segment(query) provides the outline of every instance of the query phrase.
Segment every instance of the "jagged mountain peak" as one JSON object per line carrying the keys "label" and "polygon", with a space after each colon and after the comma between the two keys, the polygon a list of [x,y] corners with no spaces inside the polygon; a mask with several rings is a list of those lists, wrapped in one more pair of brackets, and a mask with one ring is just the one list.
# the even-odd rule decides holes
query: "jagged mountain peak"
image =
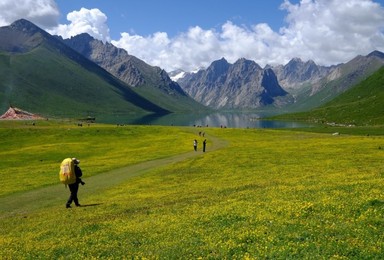
{"label": "jagged mountain peak", "polygon": [[367,57],[377,57],[381,59],[384,59],[384,53],[377,50],[376,50],[372,52],[367,55]]}
{"label": "jagged mountain peak", "polygon": [[291,59],[288,63],[288,64],[293,63],[303,63],[302,59],[298,57],[295,57]]}
{"label": "jagged mountain peak", "polygon": [[313,60],[309,60],[304,63],[308,66],[317,66],[317,65]]}
{"label": "jagged mountain peak", "polygon": [[295,69],[300,68],[305,66],[306,67],[317,66],[317,64],[312,60],[303,61],[301,58],[295,57],[296,58],[292,58],[284,67],[286,68]]}
{"label": "jagged mountain peak", "polygon": [[280,65],[273,68],[281,85],[285,88],[293,88],[291,89],[299,88],[304,84],[308,82],[313,82],[317,81],[328,73],[328,69],[324,67],[318,65],[312,60],[304,61],[298,57],[292,59],[284,66]]}
{"label": "jagged mountain peak", "polygon": [[48,33],[36,25],[29,21],[25,19],[21,19],[14,22],[8,26],[0,27],[0,32],[2,36],[0,39],[0,49],[7,52],[18,53],[25,53],[37,47],[45,42],[49,42],[50,45],[59,48],[61,48],[55,44],[61,44],[57,39],[53,37]]}
{"label": "jagged mountain peak", "polygon": [[93,40],[95,40],[92,36],[87,33],[83,33],[79,34],[75,36],[71,36],[71,39],[76,39],[84,41],[89,42]]}
{"label": "jagged mountain peak", "polygon": [[160,91],[158,96],[155,98],[159,99],[159,97],[164,95],[164,99],[176,98],[178,97],[189,98],[187,95],[176,82],[172,81],[167,72],[159,67],[150,65],[134,56],[128,54],[126,50],[119,48],[108,42],[103,42],[99,40],[95,39],[91,36],[86,34],[81,34],[65,40],[64,41],[67,45],[74,49],[112,74],[132,87],[143,88],[151,88],[150,93]]}
{"label": "jagged mountain peak", "polygon": [[128,53],[126,50],[119,48],[115,47],[112,43],[108,42],[104,42],[100,40],[94,38],[94,37],[87,33],[82,33],[71,37],[70,40],[76,42],[82,42],[84,45],[85,43],[92,44],[97,44],[101,46],[104,46],[113,47],[116,49],[120,50],[120,51]]}
{"label": "jagged mountain peak", "polygon": [[31,22],[25,19],[19,19],[12,23],[9,27],[15,30],[18,30],[26,32],[30,32],[34,33],[40,31],[44,31],[37,26]]}
{"label": "jagged mountain peak", "polygon": [[[196,100],[208,106],[218,109],[252,109],[261,107],[267,105],[279,105],[285,102],[283,96],[287,94],[280,86],[274,73],[271,69],[264,70],[254,61],[241,58],[233,64],[228,63],[225,59],[216,60],[205,70],[201,70],[195,74],[191,74],[183,78],[178,81],[185,91],[189,94]],[[276,99],[279,99],[279,104],[275,103]]]}
{"label": "jagged mountain peak", "polygon": [[257,64],[255,61],[247,59],[243,57],[244,58],[238,58],[240,59],[236,60],[234,64]]}
{"label": "jagged mountain peak", "polygon": [[223,75],[226,74],[230,65],[226,59],[224,58],[222,58],[222,59],[214,61],[211,64],[206,70],[201,70],[198,72],[202,73],[206,73],[207,75],[205,76],[211,79],[209,80],[214,80]]}
{"label": "jagged mountain peak", "polygon": [[15,21],[8,27],[11,29],[11,30],[21,32],[29,36],[31,36],[37,34],[41,35],[42,36],[46,39],[52,37],[51,35],[44,30],[39,27],[33,23],[25,19],[20,19]]}
{"label": "jagged mountain peak", "polygon": [[[384,53],[381,52],[376,50],[377,51],[374,51],[365,56],[361,55],[359,55],[354,58],[345,64],[345,65],[353,68],[354,67],[361,66],[367,62],[375,62],[380,63],[380,64],[384,62]],[[364,65],[363,66],[364,68]]]}
{"label": "jagged mountain peak", "polygon": [[255,61],[246,59],[245,58],[241,58],[239,59],[233,64],[236,68],[237,66],[246,68],[251,67],[249,66],[256,67],[258,69],[262,69]]}
{"label": "jagged mountain peak", "polygon": [[296,58],[292,58],[284,67],[286,68],[295,69],[301,66],[303,66],[304,63],[301,58],[295,57]]}
{"label": "jagged mountain peak", "polygon": [[214,61],[213,62],[213,63],[218,62],[224,62],[228,63],[226,59],[223,57],[221,59]]}
{"label": "jagged mountain peak", "polygon": [[[111,71],[107,69],[108,67],[114,65],[112,64],[120,63],[124,61],[128,61],[134,56],[130,56],[127,51],[123,49],[115,47],[114,45],[108,42],[105,43],[100,40],[94,38],[90,35],[86,33],[83,33],[78,35],[74,36],[69,39],[63,40],[66,44],[97,64],[111,72]],[[133,86],[144,83],[144,79],[142,78],[140,79],[136,79],[127,83]],[[119,67],[120,71],[127,67],[131,66],[126,64],[120,68]],[[113,59],[110,58],[113,57]]]}
{"label": "jagged mountain peak", "polygon": [[208,68],[215,69],[219,69],[224,67],[228,67],[229,65],[228,61],[227,61],[224,57],[219,60],[213,61],[211,64]]}

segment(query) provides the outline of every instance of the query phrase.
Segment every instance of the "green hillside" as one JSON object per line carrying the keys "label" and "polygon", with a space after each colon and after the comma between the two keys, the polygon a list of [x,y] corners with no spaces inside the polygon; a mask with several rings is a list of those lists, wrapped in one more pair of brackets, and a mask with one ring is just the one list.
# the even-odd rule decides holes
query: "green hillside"
{"label": "green hillside", "polygon": [[10,104],[32,112],[48,116],[67,116],[76,115],[80,116],[97,114],[126,113],[166,112],[166,110],[152,103],[135,93],[131,88],[85,58],[63,55],[61,51],[48,44],[44,43],[38,47],[26,53],[13,54],[5,53],[0,54],[0,107],[0,111],[4,112]]}
{"label": "green hillside", "polygon": [[329,102],[339,95],[363,81],[383,66],[384,58],[384,54],[378,51],[374,51],[366,56],[359,55],[347,63],[336,66],[331,74],[314,84],[307,83],[306,85],[292,93],[296,97],[296,102],[286,107],[285,110],[292,112],[298,112],[307,111],[323,105]]}
{"label": "green hillside", "polygon": [[368,78],[324,105],[308,112],[297,113],[278,116],[282,118],[294,120],[304,120],[317,122],[345,124],[362,125],[380,125],[384,124],[384,66]]}
{"label": "green hillside", "polygon": [[197,102],[185,93],[177,83],[172,81],[167,73],[159,67],[150,65],[134,56],[128,54],[126,50],[116,47],[109,43],[105,43],[90,36],[89,34],[84,33],[67,39],[57,38],[74,50],[81,54],[88,59],[92,61],[125,83],[133,87],[133,90],[143,96],[151,102],[167,110],[175,112],[194,112],[204,110],[205,112],[208,108]]}
{"label": "green hillside", "polygon": [[114,76],[98,65],[68,46],[59,39],[49,34],[32,23],[24,19],[20,19],[9,26],[0,27],[0,114],[6,111],[10,105],[47,117],[54,116],[65,117],[82,116],[110,116],[123,115],[142,116],[155,113],[160,114],[185,111],[195,111],[205,109],[204,107],[186,95],[173,95],[172,88],[161,91],[166,82],[147,80],[147,85],[142,88],[136,88]]}

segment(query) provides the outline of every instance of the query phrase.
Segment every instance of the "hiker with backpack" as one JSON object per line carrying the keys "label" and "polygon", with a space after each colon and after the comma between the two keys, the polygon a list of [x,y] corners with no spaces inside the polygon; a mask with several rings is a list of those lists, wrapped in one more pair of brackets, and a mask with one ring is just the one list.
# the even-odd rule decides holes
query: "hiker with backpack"
{"label": "hiker with backpack", "polygon": [[[74,202],[77,207],[78,207],[82,206],[79,203],[77,193],[78,193],[79,185],[80,184],[84,185],[85,184],[82,180],[81,178],[82,176],[82,172],[79,166],[80,161],[76,158],[72,158],[68,163],[72,166],[68,167],[71,168],[73,172],[72,174],[73,176],[73,181],[69,181],[72,183],[68,183],[68,184],[70,191],[70,195],[68,200],[66,204],[66,208],[71,208],[71,203]],[[64,163],[65,159],[63,162]]]}

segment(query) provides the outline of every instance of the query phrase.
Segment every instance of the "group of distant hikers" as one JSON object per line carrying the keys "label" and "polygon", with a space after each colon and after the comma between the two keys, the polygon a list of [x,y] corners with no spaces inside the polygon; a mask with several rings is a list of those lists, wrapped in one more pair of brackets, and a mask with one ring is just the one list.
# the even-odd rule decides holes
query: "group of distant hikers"
{"label": "group of distant hikers", "polygon": [[[199,142],[195,139],[193,142],[194,151],[197,151],[198,143]],[[207,151],[206,150],[206,145],[207,141],[208,140],[204,139],[203,144],[203,152]]]}
{"label": "group of distant hikers", "polygon": [[[82,171],[79,165],[81,161],[76,158],[67,158],[62,161],[60,167],[60,171],[59,173],[60,181],[64,184],[69,187],[70,195],[66,203],[66,208],[70,208],[73,201],[77,207],[81,207],[81,203],[80,205],[78,197],[79,184],[83,185],[86,183],[81,179],[82,175]],[[198,142],[195,138],[193,142],[194,151],[198,151]],[[203,152],[206,152],[206,147],[207,141],[208,140],[204,139],[203,144]],[[202,135],[199,133],[200,137]]]}

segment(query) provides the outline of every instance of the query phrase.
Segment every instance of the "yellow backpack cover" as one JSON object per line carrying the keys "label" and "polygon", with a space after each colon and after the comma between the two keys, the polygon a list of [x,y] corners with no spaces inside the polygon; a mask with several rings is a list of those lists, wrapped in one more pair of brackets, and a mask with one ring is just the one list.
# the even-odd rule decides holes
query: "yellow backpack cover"
{"label": "yellow backpack cover", "polygon": [[67,158],[62,161],[60,168],[59,176],[61,183],[66,184],[64,185],[72,184],[76,182],[76,177],[75,173],[74,164],[73,160],[71,158]]}

